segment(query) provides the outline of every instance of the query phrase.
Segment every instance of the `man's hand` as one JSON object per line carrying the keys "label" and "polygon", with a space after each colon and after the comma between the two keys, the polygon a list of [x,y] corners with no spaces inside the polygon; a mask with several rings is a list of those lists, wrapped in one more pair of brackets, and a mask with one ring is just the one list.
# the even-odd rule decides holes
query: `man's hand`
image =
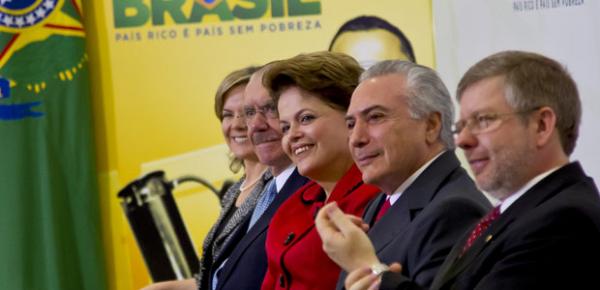
{"label": "man's hand", "polygon": [[329,203],[320,210],[315,221],[317,230],[323,242],[323,248],[330,258],[346,271],[350,272],[358,268],[371,266],[380,263],[375,253],[374,248],[365,231],[369,227],[358,218],[350,215],[345,215],[339,208],[336,203]]}
{"label": "man's hand", "polygon": [[181,280],[175,280],[156,283],[149,285],[142,289],[140,290],[194,290],[198,287],[196,287],[196,283],[194,278],[189,278],[191,279]]}
{"label": "man's hand", "polygon": [[[373,274],[369,267],[361,267],[349,273],[345,281],[345,288],[349,290],[378,290],[381,283],[381,276]],[[401,272],[401,265],[398,263],[394,263],[390,266],[389,271],[396,272]]]}

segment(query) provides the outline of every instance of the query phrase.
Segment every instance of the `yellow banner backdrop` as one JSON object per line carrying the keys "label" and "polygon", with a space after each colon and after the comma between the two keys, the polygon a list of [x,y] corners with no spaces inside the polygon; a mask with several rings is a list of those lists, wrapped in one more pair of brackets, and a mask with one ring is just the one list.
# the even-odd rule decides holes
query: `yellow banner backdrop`
{"label": "yellow banner backdrop", "polygon": [[[119,189],[142,174],[158,169],[165,170],[168,178],[173,179],[185,174],[201,176],[218,186],[223,180],[234,177],[228,169],[227,150],[222,138],[218,121],[213,112],[214,94],[219,83],[228,72],[249,65],[260,65],[273,60],[290,57],[303,52],[327,50],[338,29],[347,21],[366,15],[362,20],[381,19],[402,31],[412,45],[416,62],[434,67],[431,1],[387,0],[368,1],[350,0],[258,0],[251,1],[197,0],[103,0],[86,2],[87,27],[90,40],[88,44],[94,96],[96,137],[100,175],[105,248],[107,257],[110,289],[137,289],[151,282],[143,261],[116,195]],[[206,189],[198,187],[185,187],[174,194],[198,253],[204,237],[219,212],[218,200]],[[357,50],[354,46],[358,40],[340,34],[334,49],[347,49],[358,58],[385,53],[369,35],[357,36],[368,41]],[[387,49],[388,57],[409,57],[406,48],[399,52]],[[391,30],[375,37],[393,39]],[[363,65],[373,63],[372,59],[360,59]]]}

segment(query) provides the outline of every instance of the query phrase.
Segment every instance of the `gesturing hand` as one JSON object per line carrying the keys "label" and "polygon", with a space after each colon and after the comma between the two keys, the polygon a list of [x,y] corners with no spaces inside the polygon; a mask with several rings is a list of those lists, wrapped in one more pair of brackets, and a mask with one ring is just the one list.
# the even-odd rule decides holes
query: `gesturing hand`
{"label": "gesturing hand", "polygon": [[[349,290],[378,290],[381,283],[381,276],[373,273],[369,267],[361,267],[349,273],[345,281],[345,288]],[[389,271],[396,272],[401,272],[401,265],[397,263],[394,263],[389,267]]]}
{"label": "gesturing hand", "polygon": [[349,272],[361,267],[374,265],[379,263],[374,248],[365,231],[368,230],[368,226],[361,219],[351,215],[344,214],[339,208],[336,203],[330,203],[323,207],[319,212],[315,221],[317,230],[323,242],[323,248],[330,258],[346,271]]}

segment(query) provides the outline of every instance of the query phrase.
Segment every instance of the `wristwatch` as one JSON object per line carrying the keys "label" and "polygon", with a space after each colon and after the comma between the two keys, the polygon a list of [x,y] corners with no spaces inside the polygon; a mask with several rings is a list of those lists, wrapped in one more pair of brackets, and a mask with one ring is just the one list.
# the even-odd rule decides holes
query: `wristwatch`
{"label": "wristwatch", "polygon": [[389,271],[389,266],[385,264],[381,263],[376,263],[378,264],[375,264],[370,267],[372,274],[374,274],[377,276],[381,276],[384,272]]}

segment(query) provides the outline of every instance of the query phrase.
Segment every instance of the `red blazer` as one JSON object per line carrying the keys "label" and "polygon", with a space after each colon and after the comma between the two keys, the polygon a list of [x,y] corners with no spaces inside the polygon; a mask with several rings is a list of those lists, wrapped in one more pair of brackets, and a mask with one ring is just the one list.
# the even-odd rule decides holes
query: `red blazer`
{"label": "red blazer", "polygon": [[[321,187],[315,181],[310,181],[285,201],[274,215],[267,233],[266,248],[268,263],[268,268],[261,290],[284,289],[334,289],[341,269],[322,251],[322,242],[315,227],[314,218],[317,211],[321,207],[326,196]],[[374,186],[362,184],[362,174],[354,164],[343,177],[336,184],[327,202],[336,201],[344,212],[361,217],[368,202],[381,191]]]}

